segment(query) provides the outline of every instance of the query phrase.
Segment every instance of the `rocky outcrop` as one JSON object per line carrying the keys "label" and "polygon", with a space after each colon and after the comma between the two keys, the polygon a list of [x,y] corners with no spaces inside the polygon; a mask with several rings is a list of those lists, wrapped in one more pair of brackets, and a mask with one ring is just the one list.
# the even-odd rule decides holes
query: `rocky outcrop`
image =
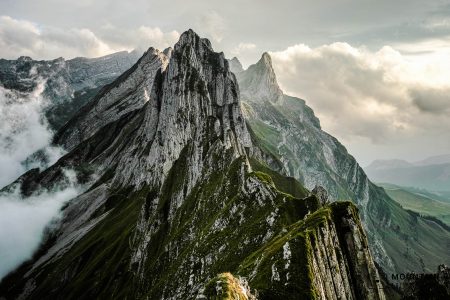
{"label": "rocky outcrop", "polygon": [[[87,191],[73,199],[64,207],[62,219],[35,256],[0,283],[0,295],[10,299],[76,299],[190,299],[228,295],[238,295],[248,299],[313,299],[319,297],[334,299],[383,299],[383,293],[377,286],[378,275],[369,252],[365,235],[355,208],[351,203],[322,204],[295,179],[280,175],[250,155],[254,149],[240,106],[240,93],[236,78],[223,54],[214,52],[209,41],[190,30],[182,34],[167,63],[161,63],[159,69],[148,68],[146,72],[142,62],[149,58],[148,53],[123,77],[111,85],[83,110],[105,114],[101,121],[94,117],[77,116],[67,124],[86,124],[79,145],[71,144],[73,129],[60,139],[72,150],[47,170],[29,176],[35,192],[42,188],[52,188],[63,169],[74,169],[82,178]],[[127,94],[129,78],[142,78],[141,74],[146,74],[145,81]],[[115,104],[134,107],[117,116],[109,118],[109,110],[117,112]],[[153,82],[144,105],[139,100],[149,83]],[[339,276],[334,276],[333,266],[340,266]],[[99,126],[87,126],[87,122],[98,122]]]}
{"label": "rocky outcrop", "polygon": [[324,187],[316,185],[312,191],[310,192],[315,195],[320,201],[323,206],[329,202],[328,197],[328,193]]}
{"label": "rocky outcrop", "polygon": [[95,97],[85,106],[66,124],[57,133],[54,139],[54,143],[64,146],[65,149],[70,150],[93,135],[98,130],[105,125],[116,120],[130,112],[140,109],[150,100],[150,95],[154,80],[158,72],[164,71],[168,63],[170,57],[156,49],[150,48],[133,66],[110,84],[103,87]]}
{"label": "rocky outcrop", "polygon": [[244,71],[243,67],[239,60],[235,57],[230,60],[229,59],[230,69],[231,71],[236,74],[241,72]]}
{"label": "rocky outcrop", "polygon": [[270,56],[268,53],[264,53],[261,58],[256,64],[252,65],[244,72],[237,72],[241,89],[242,98],[247,100],[256,99],[262,99],[274,102],[281,100],[283,93],[278,85],[275,74],[272,68],[272,61]]}
{"label": "rocky outcrop", "polygon": [[242,278],[235,278],[232,274],[228,273],[221,273],[217,277],[212,279],[206,286],[202,294],[197,297],[197,299],[232,299],[249,300],[253,300],[258,299],[250,293],[250,289],[247,282]]}

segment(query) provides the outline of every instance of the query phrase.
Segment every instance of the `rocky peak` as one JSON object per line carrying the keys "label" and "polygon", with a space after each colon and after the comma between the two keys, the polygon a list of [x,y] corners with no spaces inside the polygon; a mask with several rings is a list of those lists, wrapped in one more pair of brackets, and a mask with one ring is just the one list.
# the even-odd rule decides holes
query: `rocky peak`
{"label": "rocky peak", "polygon": [[274,73],[272,65],[272,61],[271,57],[268,52],[264,52],[261,57],[257,64],[263,64],[268,70],[270,72]]}
{"label": "rocky peak", "polygon": [[20,62],[29,62],[34,60],[30,57],[28,56],[27,56],[21,56],[17,59],[19,63]]}
{"label": "rocky peak", "polygon": [[154,80],[158,72],[165,69],[168,63],[169,59],[164,53],[152,47],[150,47],[134,65],[110,84],[102,88],[94,98],[85,106],[67,123],[59,130],[54,139],[55,143],[62,145],[68,150],[72,150],[77,145],[90,137],[94,134],[103,126],[111,122],[119,119],[124,115],[143,107],[145,103],[149,101],[150,95]]}
{"label": "rocky peak", "polygon": [[[134,153],[133,157],[126,157],[122,156],[119,162],[119,168],[130,171],[118,175],[119,183],[127,182],[139,187],[142,183],[158,185],[164,178],[185,147],[189,146],[190,150],[188,154],[190,162],[194,169],[187,180],[194,184],[202,167],[202,160],[212,145],[234,152],[235,157],[245,155],[245,148],[251,147],[250,138],[240,108],[239,91],[235,76],[231,72],[223,53],[217,53],[213,51],[209,40],[201,38],[190,29],[181,35],[179,40],[176,44],[166,69],[162,69],[155,78],[149,98],[149,103],[143,109],[142,115],[143,125],[132,138],[133,142],[128,152]],[[142,176],[145,172],[142,168],[155,170],[148,176]],[[130,160],[135,167],[129,168]]]}
{"label": "rocky peak", "polygon": [[236,74],[236,73],[240,73],[240,72],[244,71],[243,67],[241,63],[238,59],[237,57],[233,57],[229,62],[231,71]]}
{"label": "rocky peak", "polygon": [[163,53],[170,59],[171,56],[173,52],[173,48],[171,47],[167,47],[169,48],[164,49]]}
{"label": "rocky peak", "polygon": [[272,65],[272,61],[270,56],[266,51],[257,63],[251,66],[245,71],[237,74],[243,93],[246,99],[261,99],[271,101],[279,101],[282,97],[283,93],[278,84],[276,76]]}
{"label": "rocky peak", "polygon": [[173,50],[178,51],[182,48],[188,45],[193,47],[194,49],[199,50],[203,47],[204,47],[211,51],[213,50],[211,44],[209,40],[205,38],[200,38],[192,29],[188,29],[190,30],[185,31],[180,37],[177,43],[175,45]]}

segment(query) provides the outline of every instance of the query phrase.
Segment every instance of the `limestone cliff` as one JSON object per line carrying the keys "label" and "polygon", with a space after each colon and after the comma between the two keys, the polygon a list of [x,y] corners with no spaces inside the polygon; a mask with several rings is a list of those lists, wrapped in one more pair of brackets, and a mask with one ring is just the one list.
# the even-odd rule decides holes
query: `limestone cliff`
{"label": "limestone cliff", "polygon": [[209,41],[190,30],[182,34],[170,56],[152,49],[133,67],[99,94],[59,132],[57,140],[71,151],[47,170],[30,172],[15,184],[26,182],[25,194],[37,193],[42,189],[50,189],[63,180],[63,169],[74,169],[86,189],[64,207],[62,219],[33,258],[0,282],[0,296],[10,299],[214,299],[228,297],[240,299],[385,299],[356,208],[351,202],[324,204],[293,178],[282,176],[251,155],[257,148],[252,142],[241,109],[239,86],[223,53],[214,52]]}

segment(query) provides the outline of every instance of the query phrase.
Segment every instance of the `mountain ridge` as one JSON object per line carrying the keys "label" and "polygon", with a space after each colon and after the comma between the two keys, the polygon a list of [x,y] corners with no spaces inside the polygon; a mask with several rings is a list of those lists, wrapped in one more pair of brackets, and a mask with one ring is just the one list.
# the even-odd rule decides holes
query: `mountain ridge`
{"label": "mountain ridge", "polygon": [[[117,78],[112,82],[101,89],[93,99],[85,106],[67,123],[55,134],[53,143],[64,146],[65,149],[70,149],[95,133],[96,128],[100,128],[104,125],[119,118],[130,111],[139,109],[148,101],[151,88],[158,69],[167,65],[169,57],[158,50],[150,48],[132,67]],[[116,92],[123,90],[121,93]]]}
{"label": "mountain ridge", "polygon": [[[148,100],[139,108],[125,113],[84,138],[53,166],[41,172],[29,174],[28,193],[56,184],[62,168],[75,168],[81,180],[89,188],[66,206],[59,229],[49,237],[35,257],[3,280],[0,286],[6,297],[20,296],[27,299],[74,298],[212,298],[221,296],[224,291],[214,287],[214,280],[237,283],[233,276],[248,278],[245,285],[261,299],[331,298],[362,299],[384,299],[384,294],[367,244],[367,240],[355,206],[348,202],[328,204],[320,202],[316,196],[307,192],[296,180],[287,178],[261,164],[253,155],[254,148],[240,105],[239,85],[223,54],[214,52],[209,41],[190,30],[182,34],[165,69],[156,72]],[[217,275],[229,272],[234,275]]]}
{"label": "mountain ridge", "polygon": [[[265,152],[259,156],[282,174],[296,178],[307,188],[312,189],[317,185],[325,187],[332,201],[351,199],[358,207],[369,238],[371,249],[376,261],[386,274],[406,272],[434,272],[440,263],[450,264],[450,256],[444,244],[427,238],[427,232],[436,226],[437,230],[436,235],[450,243],[450,232],[443,227],[405,211],[380,188],[373,184],[366,175],[364,171],[338,140],[321,130],[320,124],[312,109],[307,106],[304,100],[282,94],[269,92],[279,89],[278,83],[272,87],[259,88],[257,84],[275,84],[274,82],[263,79],[260,83],[250,86],[248,78],[252,78],[252,72],[261,79],[259,67],[264,66],[267,70],[263,73],[271,73],[273,69],[263,54],[260,60],[246,70],[237,73],[241,89],[242,107],[255,143]],[[255,93],[255,87],[267,93]],[[422,240],[412,237],[423,236]]]}
{"label": "mountain ridge", "polygon": [[[381,166],[385,168],[403,166],[407,167],[410,166],[415,166],[434,165],[450,163],[450,154],[444,154],[440,155],[431,156],[421,160],[412,162],[400,159],[379,159],[375,160],[364,169],[372,169],[378,167],[376,166]],[[396,165],[397,162],[401,165]]]}
{"label": "mountain ridge", "polygon": [[30,92],[35,89],[38,84],[45,80],[45,88],[43,92],[44,97],[49,100],[49,104],[45,111],[46,117],[52,130],[57,130],[82,106],[88,102],[89,98],[97,93],[100,87],[109,83],[118,76],[132,66],[139,57],[137,51],[129,52],[123,51],[112,54],[96,58],[77,58],[66,60],[63,58],[59,58],[52,60],[34,60],[29,57],[22,57],[17,60],[12,60],[0,59],[0,83],[4,88],[11,89],[21,92]]}

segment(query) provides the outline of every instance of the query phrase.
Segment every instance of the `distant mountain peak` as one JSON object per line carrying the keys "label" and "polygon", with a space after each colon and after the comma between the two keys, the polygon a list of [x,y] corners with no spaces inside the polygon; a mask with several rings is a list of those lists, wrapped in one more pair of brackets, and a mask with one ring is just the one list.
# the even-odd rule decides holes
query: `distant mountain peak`
{"label": "distant mountain peak", "polygon": [[273,70],[272,64],[272,60],[270,54],[268,52],[264,52],[261,57],[258,63],[263,63],[269,68]]}
{"label": "distant mountain peak", "polygon": [[264,52],[261,57],[259,61],[253,66],[256,66],[257,67],[259,71],[268,73],[272,78],[272,75],[275,79],[276,82],[276,76],[273,68],[272,61],[270,54],[266,52]]}
{"label": "distant mountain peak", "polygon": [[230,68],[233,73],[239,73],[243,71],[244,71],[243,67],[241,63],[237,57],[233,57],[229,62]]}
{"label": "distant mountain peak", "polygon": [[450,154],[444,154],[442,155],[438,155],[429,157],[425,159],[418,161],[413,164],[417,165],[430,165],[443,164],[450,163]]}
{"label": "distant mountain peak", "polygon": [[400,159],[396,159],[384,160],[380,159],[378,160],[374,160],[370,165],[366,167],[366,169],[373,170],[389,169],[393,168],[404,167],[410,167],[414,165],[405,160]]}
{"label": "distant mountain peak", "polygon": [[283,93],[278,84],[276,76],[272,64],[272,60],[269,54],[265,51],[257,63],[252,65],[244,72],[239,75],[241,88],[249,95],[244,95],[250,99],[263,99],[273,101],[277,101],[283,97]]}
{"label": "distant mountain peak", "polygon": [[365,169],[372,170],[391,169],[400,168],[417,167],[424,166],[437,165],[450,164],[450,154],[442,154],[444,155],[439,155],[428,157],[419,161],[412,162],[401,159],[379,159],[375,160],[370,164]]}

